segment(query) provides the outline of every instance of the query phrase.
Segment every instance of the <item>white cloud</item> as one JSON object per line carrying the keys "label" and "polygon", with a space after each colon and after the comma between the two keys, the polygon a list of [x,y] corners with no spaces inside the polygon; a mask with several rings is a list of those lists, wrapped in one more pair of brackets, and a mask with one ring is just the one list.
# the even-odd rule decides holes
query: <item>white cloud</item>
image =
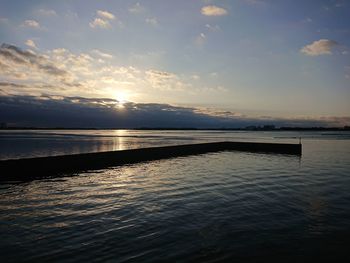
{"label": "white cloud", "polygon": [[89,23],[90,27],[93,28],[102,28],[107,29],[105,28],[110,28],[111,26],[109,22],[109,21],[99,18],[95,18],[92,22]]}
{"label": "white cloud", "polygon": [[[93,28],[100,28],[104,29],[111,28],[111,25],[109,21],[114,20],[116,17],[111,13],[107,11],[101,10],[97,10],[97,17],[95,17],[93,21],[89,23],[90,27]],[[120,22],[119,23],[120,25]]]}
{"label": "white cloud", "polygon": [[[71,75],[62,65],[55,63],[45,54],[37,54],[31,51],[25,51],[15,46],[6,44],[2,44],[0,48],[0,53],[1,63],[3,66],[0,70],[0,77],[8,80],[19,79],[24,79],[29,81],[34,80],[45,80],[47,81],[52,80],[56,81],[57,80],[64,82],[69,81]],[[32,44],[29,40],[29,44]]]}
{"label": "white cloud", "polygon": [[[222,88],[208,89],[203,88],[201,84],[199,75],[188,76],[184,74],[179,74],[159,69],[156,66],[152,69],[148,67],[134,67],[128,66],[111,55],[100,50],[92,50],[88,53],[73,53],[66,49],[60,48],[42,52],[37,51],[36,53],[21,49],[17,47],[4,44],[0,49],[0,79],[4,82],[9,82],[19,84],[26,84],[26,86],[16,86],[4,90],[10,94],[27,95],[45,94],[49,93],[61,96],[70,96],[101,97],[116,98],[118,92],[127,93],[127,100],[136,100],[140,102],[169,100],[178,97],[186,99],[189,96],[196,96],[197,93],[206,94],[209,92],[216,94]],[[100,63],[100,59],[105,61]]]}
{"label": "white cloud", "polygon": [[205,6],[201,9],[201,13],[204,15],[209,16],[220,16],[227,15],[228,13],[226,9],[213,5],[207,5],[209,6]]}
{"label": "white cloud", "polygon": [[69,51],[65,50],[67,49],[61,48],[56,48],[58,49],[54,49],[53,48],[52,53],[59,56],[62,56]]}
{"label": "white cloud", "polygon": [[221,30],[221,29],[218,25],[214,25],[206,24],[205,26],[209,31],[216,32]]}
{"label": "white cloud", "polygon": [[[127,93],[130,93],[130,99],[133,96],[141,101],[151,99],[162,94],[166,97],[177,95],[179,90],[183,90],[188,95],[193,90],[188,82],[188,78],[169,72],[155,69],[143,68],[137,68],[120,64],[109,54],[96,49],[88,53],[72,53],[68,50],[61,48],[49,51],[33,53],[28,51],[25,51],[17,47],[4,44],[0,48],[0,78],[2,81],[19,83],[32,83],[27,88],[19,87],[7,91],[12,94],[16,93],[26,95],[47,93],[49,91],[58,95],[67,96],[96,96],[111,97],[115,96],[117,90],[122,90]],[[109,59],[108,63],[98,63],[102,59]]]}
{"label": "white cloud", "polygon": [[328,55],[332,54],[331,49],[338,44],[336,41],[325,39],[321,39],[317,41],[315,41],[312,43],[303,47],[300,51],[305,54],[311,56],[316,56],[328,54]]}
{"label": "white cloud", "polygon": [[23,26],[28,27],[35,28],[39,29],[40,27],[40,25],[37,21],[33,20],[25,20],[22,25]]}
{"label": "white cloud", "polygon": [[203,45],[205,43],[206,39],[206,35],[204,33],[200,33],[195,40],[195,43],[199,46]]}
{"label": "white cloud", "polygon": [[57,14],[55,10],[49,9],[41,9],[37,10],[37,13],[42,16],[57,16]]}
{"label": "white cloud", "polygon": [[146,24],[147,23],[154,26],[158,25],[158,20],[154,17],[150,17],[152,18],[146,18],[145,22],[146,20]]}
{"label": "white cloud", "polygon": [[111,13],[107,11],[99,10],[98,9],[97,14],[100,18],[110,20],[114,20],[115,18],[115,16]]}
{"label": "white cloud", "polygon": [[103,58],[110,59],[114,58],[113,57],[113,55],[103,52],[97,49],[93,49],[95,50],[92,50],[92,53]]}
{"label": "white cloud", "polygon": [[136,14],[141,13],[145,11],[144,6],[143,8],[139,2],[136,3],[136,4],[129,8],[129,12],[132,13]]}
{"label": "white cloud", "polygon": [[30,39],[28,39],[25,43],[26,45],[32,48],[37,49],[37,47],[34,41]]}
{"label": "white cloud", "polygon": [[153,88],[158,90],[165,91],[175,90],[180,91],[184,90],[190,86],[186,83],[181,80],[176,74],[164,71],[156,70],[147,70],[145,73],[146,82]]}

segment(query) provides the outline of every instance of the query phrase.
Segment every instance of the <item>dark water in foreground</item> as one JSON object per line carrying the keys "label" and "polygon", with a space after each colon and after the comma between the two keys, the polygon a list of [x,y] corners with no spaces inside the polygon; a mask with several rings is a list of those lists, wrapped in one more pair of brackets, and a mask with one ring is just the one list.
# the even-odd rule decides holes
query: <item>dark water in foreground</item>
{"label": "dark water in foreground", "polygon": [[[302,158],[293,156],[231,152],[214,153],[152,162],[83,173],[76,175],[15,184],[0,184],[0,262],[26,261],[75,262],[107,261],[114,262],[233,262],[288,262],[335,261],[350,262],[350,141],[347,134],[323,135],[310,133],[304,136]],[[275,134],[274,138],[285,137],[285,133]],[[256,139],[256,134],[244,135]],[[268,141],[269,136],[262,136]]]}

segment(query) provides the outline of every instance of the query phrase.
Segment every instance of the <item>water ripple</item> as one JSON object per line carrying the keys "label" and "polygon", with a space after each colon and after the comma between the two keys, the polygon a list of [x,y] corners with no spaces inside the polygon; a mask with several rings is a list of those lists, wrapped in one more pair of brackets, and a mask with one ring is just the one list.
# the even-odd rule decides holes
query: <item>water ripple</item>
{"label": "water ripple", "polygon": [[208,262],[273,260],[286,262],[304,261],[311,258],[333,259],[346,256],[350,238],[350,177],[348,173],[350,166],[348,147],[344,142],[331,144],[325,140],[315,143],[309,142],[302,158],[278,155],[226,152],[170,159],[83,173],[76,176],[39,180],[26,183],[0,185],[0,250],[2,262],[37,261],[148,262],[160,261],[171,262]]}

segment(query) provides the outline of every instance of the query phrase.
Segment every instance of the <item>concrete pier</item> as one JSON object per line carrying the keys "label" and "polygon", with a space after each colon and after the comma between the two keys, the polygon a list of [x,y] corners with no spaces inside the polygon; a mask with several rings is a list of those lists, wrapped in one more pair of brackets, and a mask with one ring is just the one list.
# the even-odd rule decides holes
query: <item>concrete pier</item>
{"label": "concrete pier", "polygon": [[301,155],[302,149],[301,144],[258,143],[252,142],[216,142],[212,143],[205,143],[170,146],[144,148],[118,151],[114,151],[90,153],[56,156],[6,160],[0,161],[0,181],[19,181],[55,176],[63,174],[89,170],[99,169],[116,166],[154,160],[198,154],[202,154],[211,152],[226,151],[241,151],[271,153],[284,154]]}

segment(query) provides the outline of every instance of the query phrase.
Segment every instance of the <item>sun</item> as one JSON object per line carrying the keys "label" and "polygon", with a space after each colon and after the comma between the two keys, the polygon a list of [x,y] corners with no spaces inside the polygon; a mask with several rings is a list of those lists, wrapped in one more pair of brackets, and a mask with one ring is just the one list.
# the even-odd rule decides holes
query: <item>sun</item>
{"label": "sun", "polygon": [[128,94],[124,91],[119,91],[115,94],[115,98],[118,102],[117,106],[118,108],[122,108],[126,107],[124,105],[128,100]]}

